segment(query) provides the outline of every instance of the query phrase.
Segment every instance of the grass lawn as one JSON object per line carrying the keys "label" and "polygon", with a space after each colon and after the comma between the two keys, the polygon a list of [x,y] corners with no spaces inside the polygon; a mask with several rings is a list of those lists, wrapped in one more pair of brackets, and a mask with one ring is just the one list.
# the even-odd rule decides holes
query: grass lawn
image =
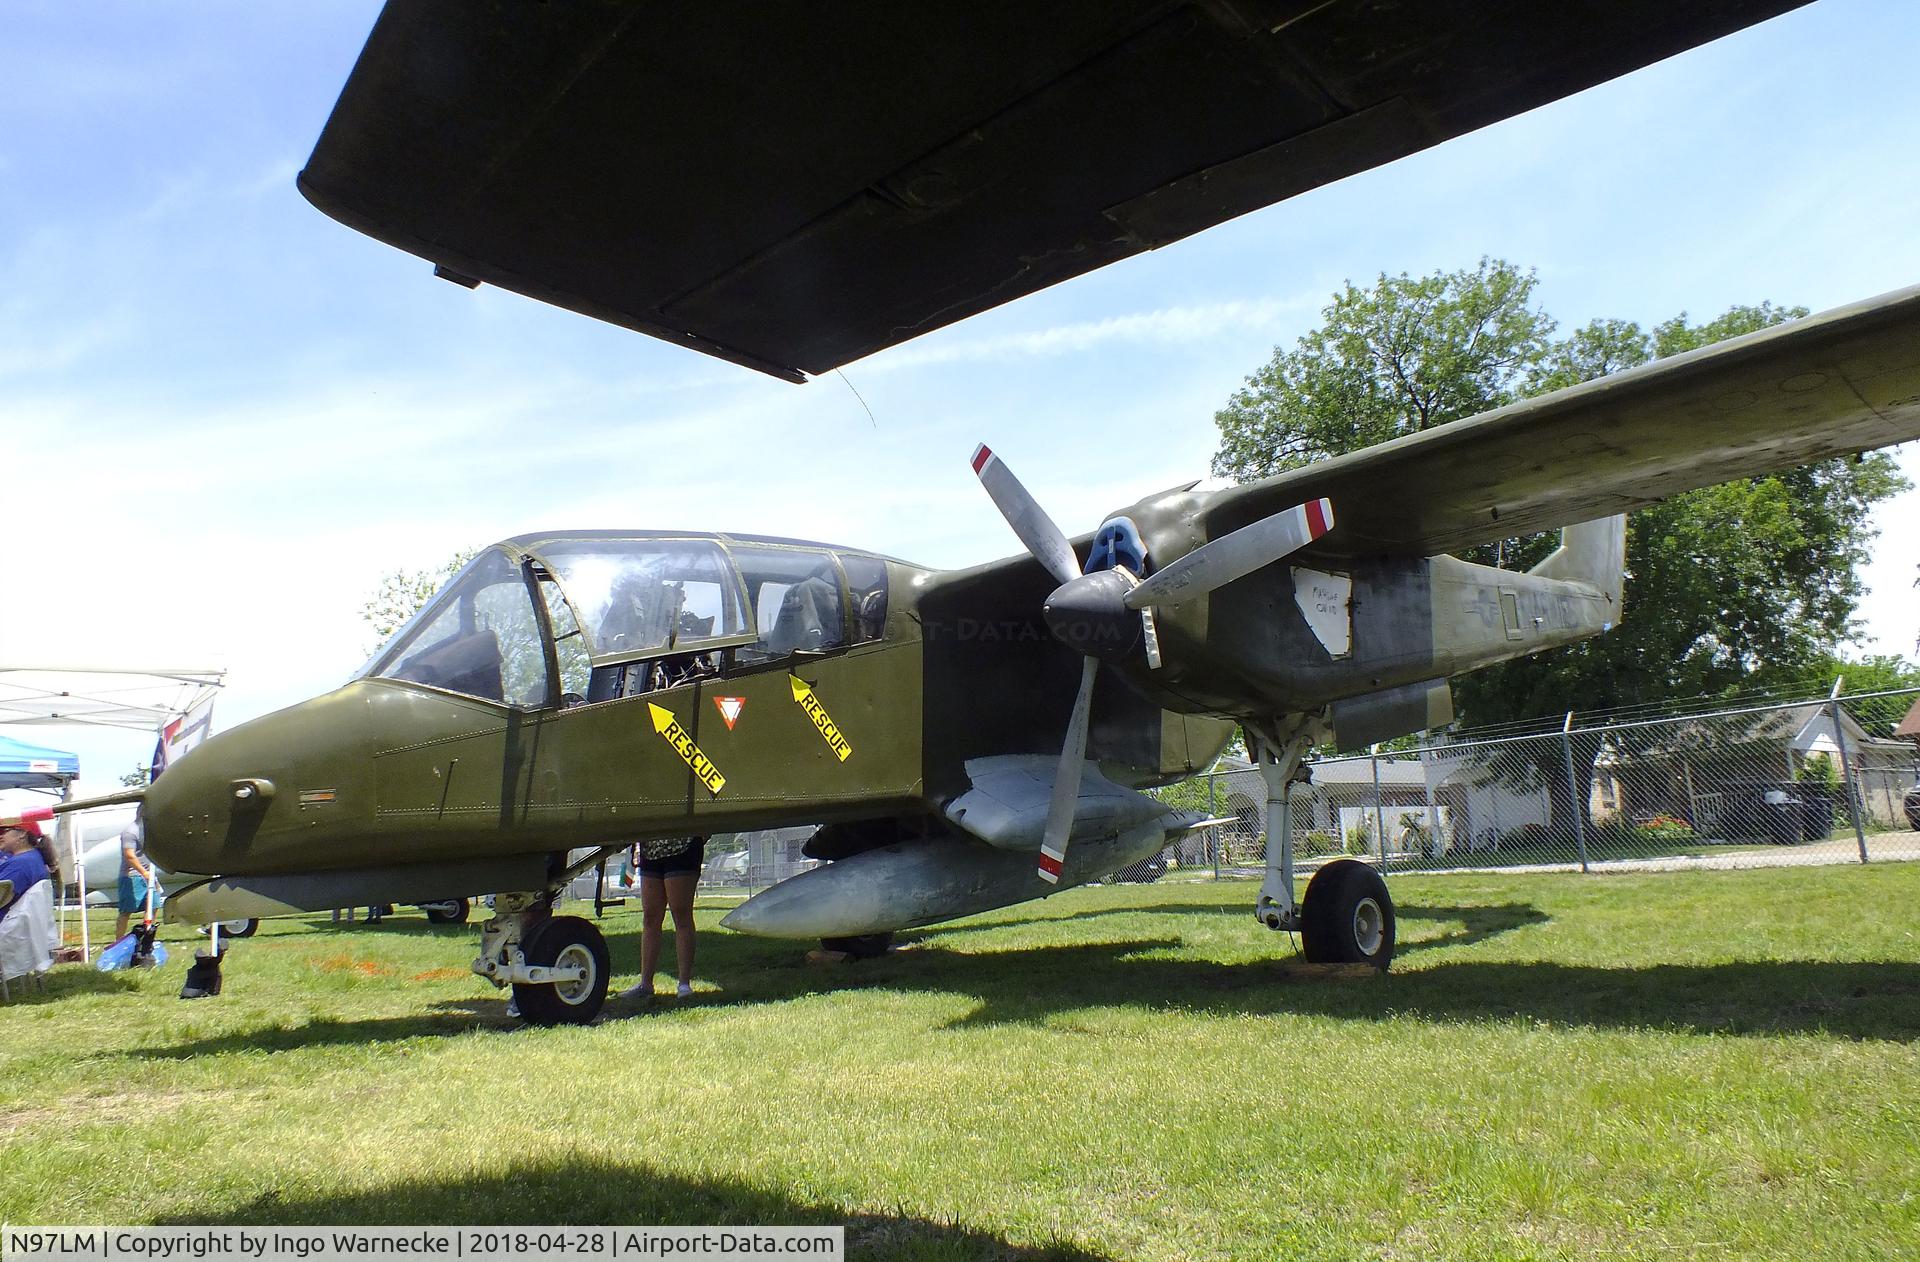
{"label": "grass lawn", "polygon": [[[1403,953],[1384,979],[1307,981],[1275,967],[1291,943],[1251,922],[1251,882],[1091,888],[915,935],[913,948],[862,965],[806,965],[796,945],[703,934],[698,1002],[576,1029],[517,1029],[495,993],[467,973],[473,930],[431,928],[415,913],[376,927],[276,921],[233,951],[223,997],[175,1000],[193,939],[174,929],[175,961],[154,975],[57,970],[48,992],[0,1010],[0,1219],[18,1222],[563,1223],[848,1223],[851,1255],[876,1258],[1441,1258],[1912,1257],[1920,1246],[1920,864],[1591,877],[1505,875],[1395,878]],[[638,916],[624,911],[605,920],[618,966],[636,961]]]}

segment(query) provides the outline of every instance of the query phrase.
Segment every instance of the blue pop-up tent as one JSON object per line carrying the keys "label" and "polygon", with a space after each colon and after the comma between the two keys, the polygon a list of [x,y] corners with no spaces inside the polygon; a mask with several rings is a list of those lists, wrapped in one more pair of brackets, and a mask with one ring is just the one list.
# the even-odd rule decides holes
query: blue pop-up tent
{"label": "blue pop-up tent", "polygon": [[79,773],[79,760],[76,754],[32,745],[0,734],[0,788],[48,788],[59,789],[76,779]]}

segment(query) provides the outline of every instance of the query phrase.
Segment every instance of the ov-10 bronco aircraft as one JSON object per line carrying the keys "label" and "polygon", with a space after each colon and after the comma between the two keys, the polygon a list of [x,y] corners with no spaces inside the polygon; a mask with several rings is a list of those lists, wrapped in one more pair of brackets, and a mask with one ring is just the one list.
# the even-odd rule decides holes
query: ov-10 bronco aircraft
{"label": "ov-10 bronco aircraft", "polygon": [[[217,874],[174,895],[171,916],[220,921],[358,904],[499,893],[474,969],[514,990],[530,1022],[590,1021],[607,992],[608,950],[590,921],[547,914],[576,847],[617,848],[635,839],[821,822],[806,853],[835,861],[759,892],[721,922],[742,932],[873,945],[893,931],[1031,899],[1143,859],[1201,821],[1140,791],[1206,768],[1241,723],[1269,790],[1268,869],[1255,912],[1268,927],[1301,930],[1308,958],[1388,963],[1394,947],[1394,907],[1376,870],[1350,859],[1320,869],[1296,905],[1285,794],[1312,742],[1356,746],[1449,721],[1449,676],[1603,632],[1621,619],[1624,518],[1616,512],[1682,489],[1920,435],[1920,288],[1749,336],[1254,483],[1214,492],[1176,486],[1113,512],[1091,536],[1069,539],[987,447],[971,464],[1030,555],[951,572],[802,540],[662,531],[578,531],[512,538],[481,553],[344,688],[211,737],[144,791],[148,851],[169,869]],[[1445,549],[1564,524],[1561,548],[1525,574],[1459,561]]]}
{"label": "ov-10 bronco aircraft", "polygon": [[[1153,493],[1070,539],[986,446],[971,465],[1028,554],[952,572],[802,540],[664,531],[573,531],[510,539],[482,553],[343,688],[209,738],[143,791],[148,851],[168,869],[205,875],[168,902],[173,917],[203,921],[496,893],[474,970],[514,994],[530,1022],[588,1022],[603,1006],[610,965],[600,933],[550,906],[580,864],[636,839],[816,824],[808,853],[831,862],[758,893],[722,921],[739,931],[873,949],[891,932],[1037,897],[1127,865],[1205,822],[1142,791],[1204,769],[1241,725],[1268,788],[1267,872],[1253,911],[1266,927],[1300,929],[1309,958],[1389,963],[1394,905],[1374,869],[1347,859],[1320,869],[1296,903],[1286,794],[1313,742],[1355,746],[1447,722],[1451,676],[1604,632],[1622,618],[1623,513],[1685,489],[1920,437],[1920,290],[1903,291],[1228,490]],[[795,381],[1045,286],[1535,106],[1794,7],[1797,0],[1375,3],[1371,0],[1124,0],[1041,6],[995,0],[901,8],[875,0],[752,8],[390,0],[299,183],[334,218],[430,261],[447,280],[505,287]],[[1447,554],[1481,541],[1558,528],[1562,547],[1526,574],[1469,564]]]}

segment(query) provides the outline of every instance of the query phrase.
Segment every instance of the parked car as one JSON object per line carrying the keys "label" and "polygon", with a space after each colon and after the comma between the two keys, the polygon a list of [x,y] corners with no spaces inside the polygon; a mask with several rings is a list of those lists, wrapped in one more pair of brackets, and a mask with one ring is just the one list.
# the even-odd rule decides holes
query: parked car
{"label": "parked car", "polygon": [[1909,824],[1913,829],[1920,830],[1920,783],[1916,783],[1905,795],[1903,805],[1906,818]]}

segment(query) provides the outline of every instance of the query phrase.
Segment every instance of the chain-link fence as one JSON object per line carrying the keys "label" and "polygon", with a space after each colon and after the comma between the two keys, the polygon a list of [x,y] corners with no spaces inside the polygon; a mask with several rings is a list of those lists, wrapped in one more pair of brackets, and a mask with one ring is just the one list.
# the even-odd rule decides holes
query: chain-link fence
{"label": "chain-link fence", "polygon": [[[1916,737],[1902,734],[1920,722],[1920,688],[1743,706],[1700,713],[1590,723],[1573,714],[1555,728],[1481,737],[1435,737],[1369,754],[1315,759],[1290,799],[1295,855],[1307,870],[1339,854],[1364,858],[1392,871],[1448,871],[1545,867],[1587,870],[1707,868],[1920,859],[1920,797]],[[1242,760],[1224,759],[1214,772],[1177,787],[1177,801],[1231,821],[1172,847],[1168,857],[1177,867],[1243,875],[1264,865],[1266,796],[1261,776]]]}
{"label": "chain-link fence", "polygon": [[[711,835],[705,845],[698,889],[699,894],[745,897],[821,864],[803,854],[803,847],[816,830],[811,825]],[[632,853],[610,856],[605,866],[605,885],[598,885],[599,873],[590,871],[577,881],[574,896],[591,899],[596,885],[605,897],[624,897],[638,892],[638,877]]]}

